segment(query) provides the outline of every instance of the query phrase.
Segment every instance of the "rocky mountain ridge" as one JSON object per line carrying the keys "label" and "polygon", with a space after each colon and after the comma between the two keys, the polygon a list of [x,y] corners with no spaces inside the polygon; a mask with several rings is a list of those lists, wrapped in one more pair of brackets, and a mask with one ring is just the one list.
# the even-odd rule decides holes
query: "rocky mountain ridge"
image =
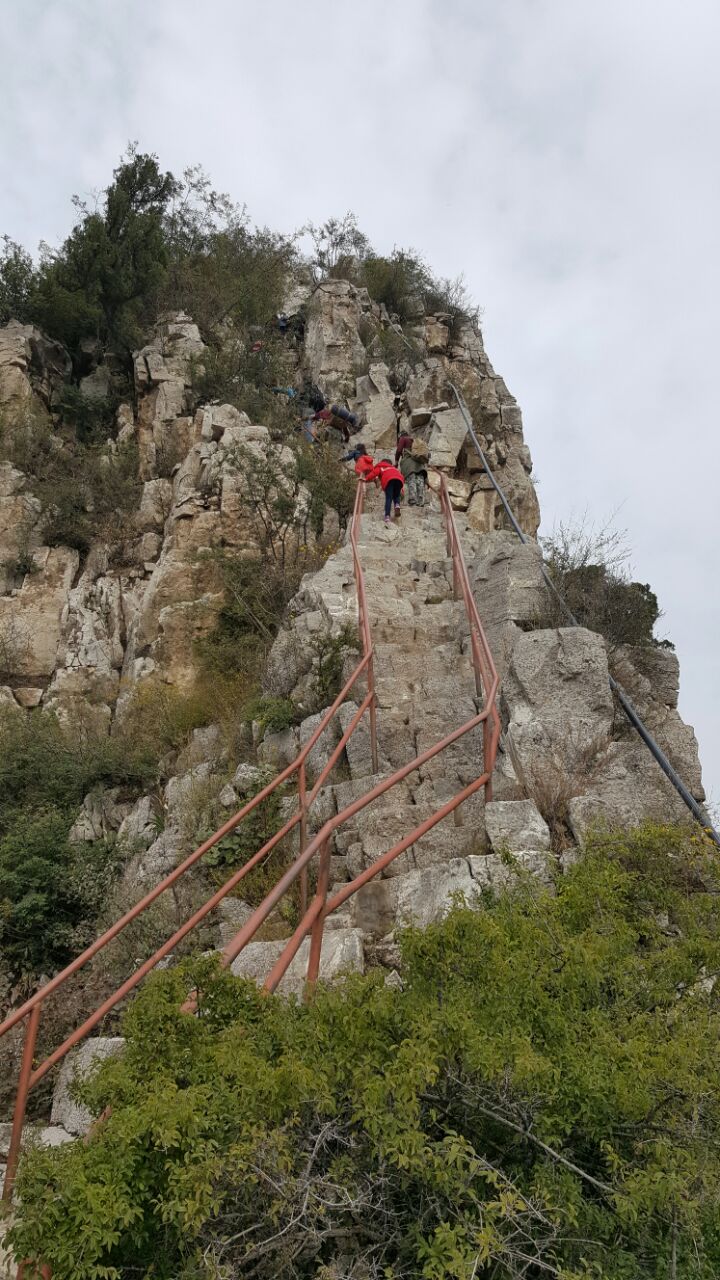
{"label": "rocky mountain ridge", "polygon": [[[321,969],[323,978],[376,963],[397,970],[396,926],[410,919],[425,925],[441,917],[458,891],[471,899],[484,887],[502,887],[521,866],[545,881],[574,858],[590,823],[600,819],[629,826],[644,819],[684,820],[684,807],[645,749],[617,714],[608,683],[608,644],[596,631],[542,626],[544,593],[536,535],[540,518],[519,406],[490,365],[477,327],[445,315],[420,315],[405,329],[349,280],[327,280],[315,289],[295,283],[292,306],[304,308],[304,338],[282,352],[289,386],[310,378],[329,400],[342,400],[360,419],[362,440],[375,455],[392,452],[399,425],[427,438],[433,467],[445,472],[480,612],[501,677],[502,736],[491,804],[478,794],[420,840],[329,922]],[[209,350],[192,318],[182,313],[160,319],[150,342],[134,355],[134,397],[118,406],[104,466],[130,446],[137,465],[135,504],[85,547],[42,544],[47,511],[33,490],[32,477],[13,460],[0,464],[0,660],[5,714],[53,712],[65,723],[91,722],[95,732],[113,735],[146,683],[191,692],[197,675],[197,644],[217,625],[228,591],[214,550],[262,568],[262,531],[239,458],[292,462],[291,438],[228,403],[198,402],[195,388]],[[128,851],[119,875],[126,900],[134,900],[188,852],[188,813],[208,799],[230,814],[265,776],[291,761],[317,725],[318,636],[340,641],[345,674],[357,659],[343,644],[357,617],[351,553],[336,512],[329,507],[306,538],[320,565],[305,576],[270,650],[263,677],[263,695],[296,708],[291,724],[275,730],[258,718],[244,726],[232,749],[214,722],[193,729],[183,750],[164,758],[156,787],[139,796],[118,787],[96,788],[86,796],[69,837],[76,845],[110,839]],[[374,775],[366,730],[358,730],[311,813],[313,828],[472,715],[476,706],[463,607],[452,599],[452,575],[432,473],[429,504],[385,528],[371,492],[359,539],[375,647],[381,773]],[[482,770],[481,734],[465,737],[337,833],[332,858],[332,883],[347,882]],[[6,443],[40,420],[53,447],[54,412],[70,369],[65,353],[35,329],[12,322],[0,331],[0,402]],[[697,743],[677,712],[678,662],[668,649],[626,646],[614,654],[657,738],[696,796],[703,797]],[[507,528],[502,506],[476,455],[448,382],[461,388],[489,459],[530,541],[523,546]],[[263,979],[290,928],[277,914],[274,936],[250,944],[233,965],[239,974]],[[220,946],[250,914],[246,903],[231,897],[219,913],[211,943]],[[60,1140],[57,1130],[77,1132],[63,1079],[47,1141]],[[102,359],[79,382],[85,400],[104,395],[112,377]],[[303,953],[286,978],[283,990],[300,990]],[[309,762],[316,772],[328,758],[333,742],[319,746]],[[350,701],[342,707],[334,743],[358,707]],[[391,335],[394,358],[380,359]],[[308,502],[302,485],[292,501]]]}

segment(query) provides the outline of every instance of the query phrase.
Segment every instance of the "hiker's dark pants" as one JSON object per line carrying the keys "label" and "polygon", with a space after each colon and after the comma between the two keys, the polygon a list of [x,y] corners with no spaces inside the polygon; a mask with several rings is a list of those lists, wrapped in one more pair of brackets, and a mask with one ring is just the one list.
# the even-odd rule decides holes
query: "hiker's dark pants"
{"label": "hiker's dark pants", "polygon": [[393,504],[397,506],[400,501],[400,497],[402,489],[402,484],[400,480],[394,478],[389,480],[385,490],[385,518],[391,515]]}

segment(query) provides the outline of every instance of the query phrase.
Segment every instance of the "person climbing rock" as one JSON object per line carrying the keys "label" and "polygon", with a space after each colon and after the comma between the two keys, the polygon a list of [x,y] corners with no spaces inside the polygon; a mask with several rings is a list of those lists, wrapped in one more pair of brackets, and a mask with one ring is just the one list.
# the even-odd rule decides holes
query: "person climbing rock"
{"label": "person climbing rock", "polygon": [[395,394],[393,401],[393,408],[395,416],[396,434],[396,438],[398,441],[401,435],[401,424],[403,419],[407,413],[407,402],[405,394]]}
{"label": "person climbing rock", "polygon": [[415,439],[410,447],[404,450],[400,462],[400,471],[407,481],[408,495],[408,505],[424,506],[425,500],[425,490],[427,483],[427,470],[430,454],[427,444],[419,439]]}
{"label": "person climbing rock", "polygon": [[362,456],[367,455],[366,447],[362,442],[358,442],[341,457],[339,461],[343,462],[350,461],[355,462]]}
{"label": "person climbing rock", "polygon": [[382,459],[362,478],[366,483],[374,482],[381,487],[385,495],[384,523],[389,524],[391,520],[391,513],[394,506],[394,514],[396,519],[400,518],[400,497],[405,484],[403,475],[393,464],[390,459]]}
{"label": "person climbing rock", "polygon": [[353,413],[341,406],[333,403],[331,410],[333,417],[333,427],[340,432],[346,444],[352,434],[356,434],[359,429],[359,422],[356,414]]}
{"label": "person climbing rock", "polygon": [[399,464],[401,458],[404,452],[412,447],[415,438],[407,434],[403,434],[398,437],[395,455],[395,461],[396,465]]}

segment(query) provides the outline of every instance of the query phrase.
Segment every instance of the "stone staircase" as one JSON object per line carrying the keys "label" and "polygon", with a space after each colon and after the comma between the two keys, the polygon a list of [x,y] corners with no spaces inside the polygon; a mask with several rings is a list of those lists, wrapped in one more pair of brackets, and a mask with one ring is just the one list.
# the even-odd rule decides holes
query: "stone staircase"
{"label": "stone staircase", "polygon": [[[359,796],[473,717],[482,706],[476,695],[465,606],[453,600],[451,559],[446,554],[445,528],[436,496],[428,493],[425,508],[403,506],[401,518],[386,526],[382,520],[382,494],[369,490],[358,539],[374,646],[374,665],[378,710],[379,773],[373,773],[367,717],[347,745],[347,778],[322,789],[311,814],[315,829]],[[404,852],[381,875],[348,901],[344,909],[328,919],[320,975],[328,979],[344,968],[360,968],[366,951],[393,963],[393,926],[400,919],[429,921],[442,915],[455,891],[471,896],[490,881],[484,815],[484,796],[481,790]],[[331,892],[360,873],[483,771],[482,730],[473,730],[356,815],[335,833],[331,869]],[[310,608],[336,623],[355,622],[357,606],[349,543],[331,558],[313,580]],[[251,942],[232,966],[235,973],[262,979],[284,945],[280,942]],[[481,537],[457,512],[456,518],[467,558],[472,558]],[[306,958],[303,950],[289,970],[281,990],[301,990]],[[350,701],[341,708],[340,721],[344,729],[358,707]]]}

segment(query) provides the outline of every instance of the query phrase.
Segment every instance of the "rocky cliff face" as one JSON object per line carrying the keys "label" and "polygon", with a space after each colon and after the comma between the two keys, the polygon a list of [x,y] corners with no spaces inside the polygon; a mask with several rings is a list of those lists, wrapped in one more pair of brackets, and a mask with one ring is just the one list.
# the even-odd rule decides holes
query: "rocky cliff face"
{"label": "rocky cliff face", "polygon": [[[685,811],[646,750],[618,717],[608,685],[608,652],[602,636],[582,629],[538,629],[543,590],[537,544],[522,545],[504,527],[503,509],[475,454],[448,384],[457,383],[470,407],[481,441],[524,530],[536,537],[539,511],[519,406],[490,364],[477,328],[419,310],[414,327],[405,331],[361,289],[339,279],[294,295],[306,308],[304,338],[285,353],[289,384],[307,377],[360,416],[365,445],[378,456],[393,450],[398,426],[428,439],[433,464],[449,477],[480,610],[501,673],[503,732],[493,803],[486,808],[478,796],[407,852],[385,877],[355,900],[336,926],[330,968],[362,963],[366,948],[391,963],[393,926],[401,918],[430,919],[443,911],[451,893],[508,878],[503,849],[544,876],[552,856],[567,857],[597,816],[629,824],[649,815],[681,819]],[[241,558],[256,555],[260,532],[236,463],[237,449],[273,450],[282,462],[283,438],[230,404],[199,403],[193,384],[207,351],[196,325],[185,314],[162,318],[150,343],[135,355],[133,396],[119,406],[107,459],[129,442],[137,448],[138,500],[122,522],[84,548],[42,545],[46,514],[29,473],[12,461],[0,465],[0,660],[3,703],[23,714],[39,706],[68,719],[81,713],[112,734],[135,690],[150,678],[187,691],[195,678],[194,643],[212,628],[224,603],[222,576],[203,552],[220,546]],[[407,510],[399,524],[385,530],[370,500],[362,538],[378,676],[381,774],[398,767],[472,714],[475,705],[462,607],[454,603],[439,511],[433,497],[424,511]],[[173,864],[178,852],[173,816],[196,781],[220,778],[215,731],[198,730],[184,758],[168,760],[162,781],[165,831],[157,838],[155,796],[115,804],[112,796],[87,798],[75,836],[90,840],[117,830],[147,850],[126,872],[137,887]],[[337,635],[356,611],[349,548],[342,544],[302,585],[267,663],[265,690],[306,707],[318,632]],[[339,883],[373,861],[397,835],[478,774],[482,745],[470,735],[337,837],[333,875]],[[30,415],[46,423],[54,449],[55,407],[71,370],[65,352],[34,329],[12,323],[0,332],[0,402],[6,439],[22,433]],[[671,652],[625,649],[619,657],[632,694],[689,787],[702,796],[696,741],[677,713],[678,667]],[[265,736],[259,724],[225,798],[232,805],[243,792],[243,768],[284,764],[317,721],[307,716],[297,727]],[[318,820],[367,787],[372,770],[366,736],[359,732],[348,746],[344,774],[318,797]],[[102,361],[80,383],[86,399],[104,395],[108,376]],[[238,970],[260,973],[275,942],[249,948]]]}

